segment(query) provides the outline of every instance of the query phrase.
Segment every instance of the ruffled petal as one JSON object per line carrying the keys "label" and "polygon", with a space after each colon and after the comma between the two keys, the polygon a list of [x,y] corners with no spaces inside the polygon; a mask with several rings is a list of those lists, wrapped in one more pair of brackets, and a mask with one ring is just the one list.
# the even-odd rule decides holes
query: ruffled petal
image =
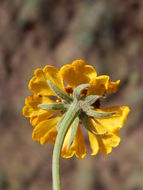
{"label": "ruffled petal", "polygon": [[41,144],[44,144],[48,142],[48,141],[53,142],[53,137],[55,137],[54,140],[55,140],[57,134],[56,129],[57,122],[62,118],[60,117],[55,117],[57,118],[53,118],[40,122],[34,129],[32,135],[32,139],[35,141],[40,141]]}
{"label": "ruffled petal", "polygon": [[89,136],[89,140],[91,149],[92,151],[91,155],[93,155],[93,156],[97,154],[99,150],[105,155],[109,154],[112,150],[112,147],[114,147],[118,146],[120,142],[120,138],[118,134],[116,133],[111,134],[111,133],[101,137],[97,136],[96,136],[93,134],[89,132],[88,131]]}
{"label": "ruffled petal", "polygon": [[90,125],[93,131],[94,130],[96,133],[100,134],[104,134],[102,133],[108,132],[105,135],[99,136],[92,134],[89,132],[88,131],[89,135],[89,139],[90,145],[92,152],[91,156],[92,155],[96,155],[100,150],[104,155],[108,154],[112,151],[112,147],[114,147],[118,146],[120,142],[120,138],[118,134],[116,133],[118,132],[113,132],[107,131],[106,127],[100,125],[100,127],[93,119],[89,119]]}
{"label": "ruffled petal", "polygon": [[48,95],[55,95],[55,94],[49,86],[47,82],[47,78],[46,78],[45,74],[42,69],[37,69],[36,71],[35,69],[34,76],[30,81],[29,84],[29,89],[35,94],[40,94],[44,96],[45,94],[45,96]]}
{"label": "ruffled petal", "polygon": [[100,123],[95,122],[93,119],[89,119],[89,122],[92,129],[93,130],[97,133],[100,134],[104,134],[105,132],[105,135],[101,136],[92,135],[90,134],[89,138],[92,151],[92,155],[95,155],[97,152],[97,145],[99,146],[99,150],[104,154],[108,154],[112,151],[112,147],[117,147],[120,141],[120,138],[117,132],[118,132],[121,127],[123,127],[124,124],[126,120],[128,114],[130,110],[127,106],[122,106],[124,107],[114,107],[102,109],[96,109],[96,111],[105,112],[116,112],[118,113],[109,117],[97,119],[97,121]]}
{"label": "ruffled petal", "polygon": [[98,120],[98,122],[102,125],[96,124],[96,129],[100,130],[102,129],[105,131],[99,131],[102,132],[106,131],[109,132],[115,132],[120,130],[120,128],[122,128],[125,122],[130,111],[129,107],[127,106],[120,107],[116,106],[117,107],[113,107],[101,109],[96,109],[96,111],[103,112],[115,112],[117,113],[113,115],[109,117],[109,116],[104,118],[100,118],[96,119]]}
{"label": "ruffled petal", "polygon": [[97,76],[96,70],[91,65],[87,65],[83,60],[75,60],[75,61],[71,63],[73,64],[68,64],[63,66],[60,70],[60,73],[63,78],[63,79],[66,83],[74,88],[79,85],[81,84],[88,83],[89,83],[89,82],[93,77]]}
{"label": "ruffled petal", "polygon": [[43,70],[41,69],[37,69],[34,73],[34,77],[30,80],[29,85],[29,89],[35,94],[40,94],[44,96],[52,95],[56,95],[55,94],[51,88],[49,86],[47,80],[49,80],[59,88],[64,91],[65,91],[62,78],[60,74],[59,73],[59,72],[56,67],[52,66],[46,66]]}
{"label": "ruffled petal", "polygon": [[107,94],[116,93],[118,89],[119,83],[120,85],[120,80],[115,81],[117,82],[110,82],[109,80],[106,91]]}
{"label": "ruffled petal", "polygon": [[56,111],[51,111],[45,110],[47,111],[42,113],[42,114],[32,117],[30,117],[30,122],[32,126],[35,126],[39,124],[37,123],[41,123],[39,122],[46,120],[51,117],[54,117],[52,116],[58,112]]}
{"label": "ruffled petal", "polygon": [[[44,103],[52,103],[53,101],[46,97],[45,97],[38,95],[34,95],[36,96],[28,96],[25,100],[25,105],[23,109],[23,115],[26,117],[30,117],[35,118],[36,116],[40,116],[40,114],[43,118],[43,119],[47,119],[47,118],[52,116],[52,115],[57,112],[49,110],[44,110],[40,108],[38,108],[38,105]],[[45,115],[45,118],[44,117]]]}
{"label": "ruffled petal", "polygon": [[71,132],[71,127],[68,131],[64,140],[62,151],[61,155],[63,156],[61,157],[68,158],[72,157],[75,153],[76,157],[80,158],[84,158],[84,157],[86,154],[86,148],[83,135],[81,130],[80,125],[77,130],[77,132],[74,140],[70,148],[68,148],[69,140],[70,142]]}
{"label": "ruffled petal", "polygon": [[89,139],[90,146],[92,151],[91,155],[96,155],[97,154],[99,150],[99,146],[98,141],[95,135],[88,131]]}
{"label": "ruffled petal", "polygon": [[41,137],[40,141],[40,145],[41,143],[42,145],[47,143],[49,140],[50,143],[54,145],[56,140],[57,134],[56,126],[55,126],[50,130],[42,137]]}
{"label": "ruffled petal", "polygon": [[56,67],[47,65],[43,70],[44,74],[45,72],[46,80],[50,80],[53,84],[61,90],[65,92],[65,88],[63,82],[63,80],[61,76],[59,71],[58,71]]}
{"label": "ruffled petal", "polygon": [[112,151],[112,147],[116,147],[118,146],[120,142],[120,138],[118,134],[116,133],[111,133],[109,134],[108,132],[108,134],[102,137],[100,137],[98,136],[97,138],[100,149],[100,150],[102,153],[102,154],[106,155],[110,153]]}
{"label": "ruffled petal", "polygon": [[92,78],[90,82],[91,86],[88,91],[89,95],[90,94],[102,95],[106,93],[106,91],[109,79],[109,76],[103,75],[101,76],[100,76]]}
{"label": "ruffled petal", "polygon": [[103,95],[107,93],[107,94],[114,93],[117,91],[119,83],[120,83],[120,80],[115,81],[117,82],[112,82],[110,81],[110,77],[106,75],[100,75],[102,76],[93,77],[90,81],[91,86],[88,91],[89,94]]}

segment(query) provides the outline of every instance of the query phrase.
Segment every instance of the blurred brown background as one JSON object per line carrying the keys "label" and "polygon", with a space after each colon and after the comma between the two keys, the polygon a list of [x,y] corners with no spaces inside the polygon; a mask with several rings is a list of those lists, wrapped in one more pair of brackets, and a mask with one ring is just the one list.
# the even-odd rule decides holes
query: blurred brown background
{"label": "blurred brown background", "polygon": [[122,140],[119,147],[113,150],[111,154],[107,156],[99,155],[95,157],[90,157],[90,149],[88,155],[82,160],[74,158],[61,160],[62,190],[71,190],[75,189],[80,190],[139,190],[143,190],[143,84],[143,0],[82,0],[24,0],[0,0],[0,190],[52,190],[51,166],[52,152],[53,148],[51,145],[41,146],[37,143],[33,142],[31,137],[32,129],[28,120],[22,116],[22,108],[24,104],[24,98],[30,94],[28,87],[28,83],[37,67],[43,67],[47,64],[53,65],[59,68],[64,64],[70,63],[75,59],[84,59],[88,63],[92,64],[97,70],[99,74],[106,74],[110,75],[112,80],[121,79],[119,91],[116,95],[111,95],[107,100],[106,105],[128,105],[132,108],[127,122],[121,133]]}

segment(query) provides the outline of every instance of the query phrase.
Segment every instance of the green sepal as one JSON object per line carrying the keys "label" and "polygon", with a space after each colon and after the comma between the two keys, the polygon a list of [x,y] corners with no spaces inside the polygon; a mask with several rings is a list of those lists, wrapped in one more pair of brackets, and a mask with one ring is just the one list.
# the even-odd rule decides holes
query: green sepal
{"label": "green sepal", "polygon": [[71,128],[71,135],[70,140],[68,146],[69,149],[72,144],[76,135],[77,130],[79,125],[79,117],[75,117],[77,118],[73,121]]}
{"label": "green sepal", "polygon": [[82,84],[78,86],[74,89],[73,94],[73,98],[77,98],[75,99],[79,100],[81,96],[80,97],[82,90],[83,90],[88,87],[90,87],[90,84]]}
{"label": "green sepal", "polygon": [[66,94],[52,83],[50,80],[47,80],[48,84],[52,90],[56,93],[56,95],[70,103],[72,101],[73,101],[72,97],[71,97]]}
{"label": "green sepal", "polygon": [[85,109],[86,114],[91,117],[98,118],[104,118],[109,117],[115,114],[117,114],[117,112],[98,112],[92,109],[88,109],[87,112]]}
{"label": "green sepal", "polygon": [[90,95],[86,97],[84,101],[90,106],[91,105],[95,103],[98,99],[102,98],[102,96],[96,95]]}
{"label": "green sepal", "polygon": [[94,109],[93,108],[92,104],[96,102],[98,99],[102,97],[103,96],[94,95],[90,95],[88,96],[83,99],[79,100],[79,102],[81,109],[85,112],[90,109]]}
{"label": "green sepal", "polygon": [[48,104],[39,104],[38,107],[43,109],[46,110],[66,110],[68,106],[66,108],[66,105],[62,103],[52,103]]}
{"label": "green sepal", "polygon": [[87,115],[86,115],[83,113],[80,114],[80,119],[81,119],[83,124],[86,129],[96,136],[103,136],[107,134],[107,132],[102,133],[98,133],[93,130],[90,125],[88,121],[88,119]]}
{"label": "green sepal", "polygon": [[85,105],[81,106],[82,111],[87,114],[89,110],[93,109],[92,108],[92,106],[88,106],[86,103]]}

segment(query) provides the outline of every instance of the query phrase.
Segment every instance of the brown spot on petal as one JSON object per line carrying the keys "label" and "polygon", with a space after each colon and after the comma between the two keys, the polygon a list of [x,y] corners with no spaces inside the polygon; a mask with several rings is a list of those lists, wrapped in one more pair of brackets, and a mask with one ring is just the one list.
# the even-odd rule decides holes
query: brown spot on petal
{"label": "brown spot on petal", "polygon": [[42,95],[41,94],[37,95],[40,97],[38,98],[42,98]]}

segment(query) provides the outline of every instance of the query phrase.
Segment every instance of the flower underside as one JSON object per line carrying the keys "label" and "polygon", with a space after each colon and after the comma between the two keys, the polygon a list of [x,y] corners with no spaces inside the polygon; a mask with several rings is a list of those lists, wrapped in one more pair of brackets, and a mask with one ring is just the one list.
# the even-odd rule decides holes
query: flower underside
{"label": "flower underside", "polygon": [[[26,98],[25,106],[23,109],[24,116],[29,117],[31,123],[34,127],[32,137],[34,141],[38,141],[42,144],[46,144],[49,140],[51,144],[55,144],[56,139],[60,129],[66,121],[69,125],[63,144],[61,152],[61,155],[66,158],[70,158],[75,154],[79,158],[83,158],[86,154],[86,148],[81,128],[81,122],[86,130],[87,128],[90,145],[92,151],[92,155],[96,155],[100,151],[104,154],[108,154],[112,151],[112,147],[118,146],[120,139],[118,132],[123,126],[130,110],[127,106],[121,107],[117,106],[106,108],[101,108],[100,104],[103,98],[106,98],[106,94],[108,94],[116,92],[119,84],[119,80],[115,82],[111,82],[108,75],[97,76],[96,70],[91,66],[86,64],[83,60],[76,60],[70,65],[65,65],[58,71],[54,66],[47,66],[43,69],[37,69],[29,84],[29,88],[35,94]],[[68,85],[64,87],[64,81]],[[70,116],[69,120],[66,119]]]}
{"label": "flower underside", "polygon": [[[95,95],[90,95],[86,96],[87,91],[90,86],[90,84],[82,84],[76,87],[74,90],[70,87],[65,88],[69,95],[65,94],[59,89],[50,81],[47,81],[52,90],[54,91],[57,96],[57,103],[43,104],[39,104],[38,107],[45,110],[59,110],[63,115],[64,118],[64,113],[67,112],[67,111],[73,102],[77,104],[79,108],[79,112],[76,119],[72,124],[72,130],[70,140],[68,145],[68,149],[71,146],[75,137],[77,129],[79,125],[80,121],[81,121],[84,127],[93,134],[97,136],[104,136],[109,132],[107,131],[100,133],[96,132],[90,127],[90,123],[88,121],[88,117],[92,118],[97,123],[101,125],[97,120],[97,118],[103,118],[111,116],[115,114],[119,114],[116,112],[100,112],[93,110],[98,107],[93,106],[96,105],[96,101],[98,105],[98,103],[103,96]],[[60,120],[59,122],[56,127],[58,132],[60,125]],[[62,117],[61,120],[63,119]]]}

